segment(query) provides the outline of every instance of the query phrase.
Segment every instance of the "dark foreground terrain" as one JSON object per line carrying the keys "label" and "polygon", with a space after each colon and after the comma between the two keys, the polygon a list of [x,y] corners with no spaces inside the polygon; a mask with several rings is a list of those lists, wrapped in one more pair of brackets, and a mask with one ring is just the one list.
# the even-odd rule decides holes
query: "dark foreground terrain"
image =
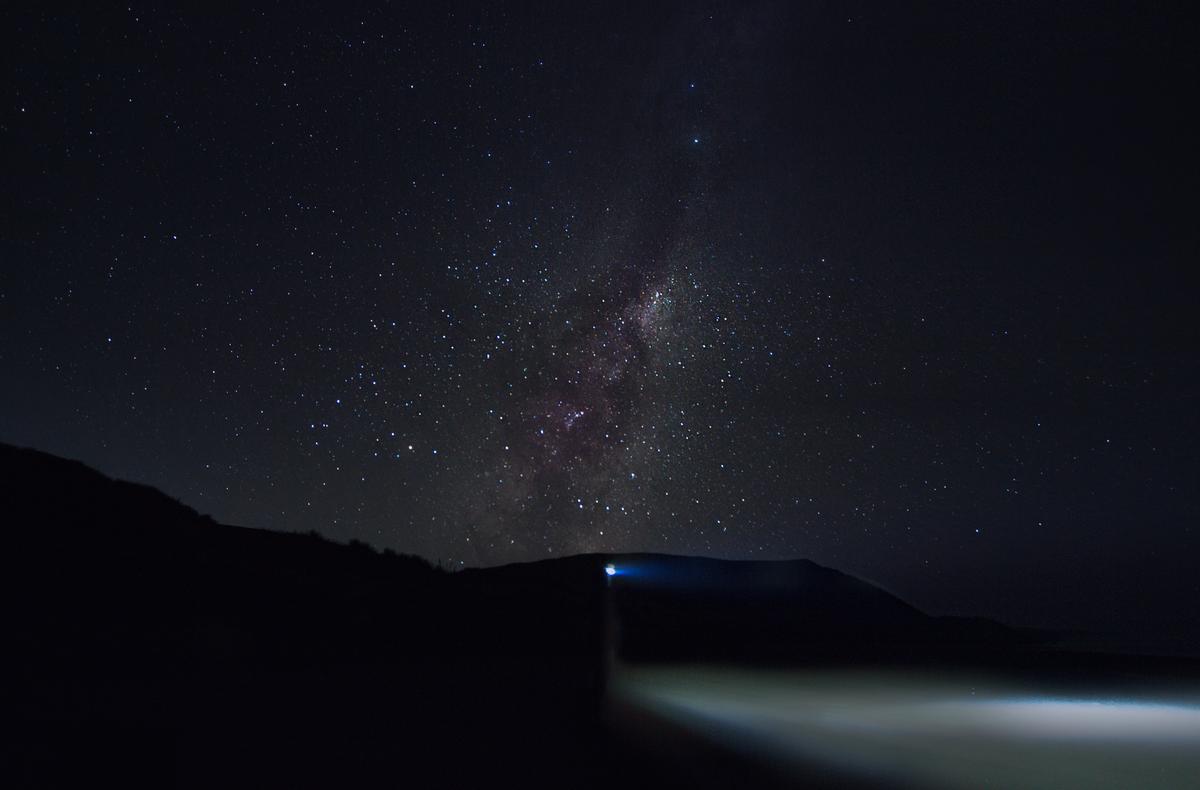
{"label": "dark foreground terrain", "polygon": [[854,667],[1012,669],[1073,683],[1081,675],[1119,684],[1148,673],[1174,677],[1195,674],[1194,662],[1072,656],[1049,649],[1047,636],[1013,630],[987,621],[929,617],[870,584],[808,562],[742,563],[651,555],[587,556],[449,574],[420,559],[331,543],[316,536],[275,533],[218,524],[153,489],[109,479],[82,465],[29,450],[0,446],[5,667],[0,687],[4,729],[0,749],[4,786],[350,787],[377,786],[735,786],[887,781],[773,766],[742,749],[727,749],[675,720],[669,680],[646,693],[645,677],[622,667],[667,668],[679,663],[823,669]]}

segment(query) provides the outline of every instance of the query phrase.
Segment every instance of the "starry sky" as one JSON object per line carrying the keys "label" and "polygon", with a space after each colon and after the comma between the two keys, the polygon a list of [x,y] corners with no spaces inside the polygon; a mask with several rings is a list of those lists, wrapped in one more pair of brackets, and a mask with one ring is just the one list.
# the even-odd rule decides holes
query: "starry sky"
{"label": "starry sky", "polygon": [[1183,601],[1200,602],[1196,443],[1198,394],[1194,289],[1187,285],[1195,254],[1194,24],[1168,4],[780,3],[391,4],[365,10],[289,3],[203,15],[146,3],[57,12],[32,7],[3,11],[0,251],[0,439],[80,459],[109,474],[148,483],[225,522],[360,540],[459,567],[599,551],[660,551],[734,558],[809,558],[873,580],[931,611],[984,614],[1026,624],[1082,627],[1178,616]]}

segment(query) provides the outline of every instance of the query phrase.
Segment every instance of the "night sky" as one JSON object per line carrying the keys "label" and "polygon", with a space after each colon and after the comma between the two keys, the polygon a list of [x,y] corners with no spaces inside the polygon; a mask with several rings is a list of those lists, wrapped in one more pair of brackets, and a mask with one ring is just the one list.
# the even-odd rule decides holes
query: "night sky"
{"label": "night sky", "polygon": [[358,10],[279,4],[257,11],[193,14],[140,4],[59,13],[8,9],[0,17],[5,95],[0,111],[0,439],[79,459],[109,474],[151,484],[224,522],[364,541],[458,567],[599,551],[645,550],[739,558],[808,558],[869,578],[931,611],[981,614],[1034,625],[1106,626],[1174,619],[1199,604],[1197,296],[1187,277],[1196,260],[1196,26],[1161,4],[891,3],[414,5]]}

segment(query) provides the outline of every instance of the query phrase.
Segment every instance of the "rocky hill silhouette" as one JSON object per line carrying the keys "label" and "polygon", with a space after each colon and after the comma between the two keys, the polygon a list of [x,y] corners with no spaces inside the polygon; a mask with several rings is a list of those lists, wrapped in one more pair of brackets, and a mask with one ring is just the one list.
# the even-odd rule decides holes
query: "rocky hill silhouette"
{"label": "rocky hill silhouette", "polygon": [[312,534],[279,533],[220,524],[155,489],[109,478],[83,464],[0,444],[4,598],[9,663],[2,702],[16,726],[2,747],[23,778],[45,786],[74,785],[76,769],[130,784],[348,786],[419,773],[459,787],[507,774],[527,784],[598,786],[618,781],[633,759],[608,737],[601,724],[606,672],[612,660],[845,661],[955,647],[992,649],[1015,642],[1017,633],[991,623],[931,618],[877,587],[812,562],[736,562],[649,554],[589,555],[449,573],[417,557],[377,551],[363,544],[339,545]]}

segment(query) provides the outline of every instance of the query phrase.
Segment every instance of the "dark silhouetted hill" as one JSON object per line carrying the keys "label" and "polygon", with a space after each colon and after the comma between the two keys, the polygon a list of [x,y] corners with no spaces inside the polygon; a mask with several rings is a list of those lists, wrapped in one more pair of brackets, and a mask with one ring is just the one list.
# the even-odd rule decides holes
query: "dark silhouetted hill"
{"label": "dark silhouetted hill", "polygon": [[16,769],[16,785],[77,786],[79,781],[164,786],[358,786],[375,783],[474,786],[503,777],[526,785],[597,786],[626,781],[631,761],[602,731],[599,715],[610,648],[631,660],[846,660],[960,645],[993,646],[1011,643],[1014,634],[996,625],[932,619],[876,587],[811,562],[735,562],[657,555],[581,556],[448,574],[415,557],[332,543],[315,535],[280,533],[222,525],[152,488],[110,479],[83,464],[0,444],[0,502],[6,663],[1,703],[11,726],[0,757]]}
{"label": "dark silhouetted hill", "polygon": [[716,659],[733,661],[766,660],[780,662],[890,658],[950,649],[966,650],[1015,646],[1035,638],[1033,634],[1012,630],[990,620],[930,617],[895,596],[867,582],[807,560],[781,561],[725,561],[706,558],[643,554],[612,557],[621,655],[633,660],[681,660]]}
{"label": "dark silhouetted hill", "polygon": [[5,787],[103,785],[329,787],[433,778],[442,786],[473,786],[483,775],[520,773],[536,786],[570,774],[571,765],[598,759],[587,750],[603,748],[593,731],[602,688],[603,578],[597,558],[568,559],[550,569],[492,581],[440,571],[419,558],[332,543],[315,535],[278,533],[221,525],[151,488],[109,479],[83,465],[30,450],[0,445],[0,502],[6,667],[0,692],[8,737],[0,740],[0,764],[17,768]]}

